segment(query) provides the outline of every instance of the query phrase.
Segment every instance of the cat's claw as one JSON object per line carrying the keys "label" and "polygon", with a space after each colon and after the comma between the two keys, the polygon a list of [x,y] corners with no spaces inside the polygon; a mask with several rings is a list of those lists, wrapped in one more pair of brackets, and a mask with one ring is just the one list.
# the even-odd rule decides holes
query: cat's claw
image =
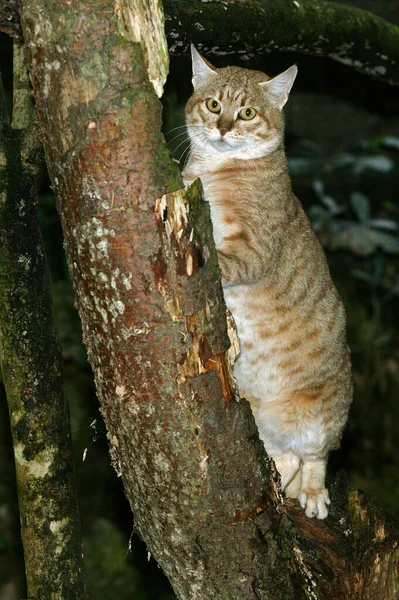
{"label": "cat's claw", "polygon": [[328,516],[328,511],[327,507],[330,503],[329,495],[327,489],[307,489],[301,491],[298,496],[298,499],[301,506],[305,511],[306,517],[313,518],[324,519]]}

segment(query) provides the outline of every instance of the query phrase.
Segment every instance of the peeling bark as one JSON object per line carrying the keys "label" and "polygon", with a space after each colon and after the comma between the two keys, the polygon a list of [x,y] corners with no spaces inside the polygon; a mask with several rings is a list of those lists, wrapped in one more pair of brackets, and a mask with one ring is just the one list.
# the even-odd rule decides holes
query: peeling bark
{"label": "peeling bark", "polygon": [[[156,93],[158,97],[162,97],[163,89],[169,69],[169,55],[164,30],[164,23],[163,10],[161,0],[116,0],[116,4],[115,9],[118,15],[118,20],[120,27],[121,34],[130,41],[137,42],[141,44],[143,51],[149,79],[153,85]],[[155,14],[158,18],[153,18]]]}
{"label": "peeling bark", "polygon": [[[398,592],[396,576],[398,535],[395,525],[355,494],[349,497],[344,483],[337,483],[333,492],[334,510],[326,522],[307,520],[295,501],[282,501],[274,465],[267,460],[248,402],[237,398],[226,352],[229,345],[221,284],[207,204],[203,202],[199,183],[183,191],[180,173],[166,149],[161,132],[161,107],[148,77],[141,43],[129,43],[119,35],[122,15],[111,0],[90,0],[65,4],[62,0],[22,0],[22,19],[38,113],[44,134],[45,152],[62,219],[67,256],[76,294],[86,343],[109,436],[111,454],[134,513],[136,527],[182,600],[226,600],[379,599],[394,600]],[[382,566],[376,578],[375,564]]]}
{"label": "peeling bark", "polygon": [[7,398],[13,442],[28,592],[30,596],[46,600],[86,599],[82,570],[82,550],[72,454],[69,416],[63,383],[62,354],[54,326],[48,274],[37,217],[37,195],[43,163],[43,154],[37,122],[33,121],[33,108],[21,43],[14,42],[14,108],[11,128],[3,103],[0,109],[0,361]]}

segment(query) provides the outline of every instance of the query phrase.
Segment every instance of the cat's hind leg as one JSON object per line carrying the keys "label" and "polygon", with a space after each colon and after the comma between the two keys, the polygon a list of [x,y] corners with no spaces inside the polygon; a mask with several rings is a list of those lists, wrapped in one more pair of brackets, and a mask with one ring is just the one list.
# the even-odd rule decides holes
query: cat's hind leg
{"label": "cat's hind leg", "polygon": [[268,452],[269,455],[271,455],[275,462],[277,469],[281,476],[281,487],[283,492],[288,489],[291,484],[301,476],[301,472],[300,468],[301,464],[300,458],[295,454],[291,452],[287,452],[280,454],[278,453]]}
{"label": "cat's hind leg", "polygon": [[316,459],[308,457],[302,457],[303,462],[301,470],[302,472],[302,485],[297,497],[301,505],[305,510],[305,514],[310,518],[315,517],[319,519],[323,519],[327,517],[328,513],[327,507],[330,503],[328,491],[325,487],[326,459]]}
{"label": "cat's hind leg", "polygon": [[286,486],[284,491],[287,498],[293,498],[297,499],[300,491],[302,487],[302,472],[300,467],[296,474]]}

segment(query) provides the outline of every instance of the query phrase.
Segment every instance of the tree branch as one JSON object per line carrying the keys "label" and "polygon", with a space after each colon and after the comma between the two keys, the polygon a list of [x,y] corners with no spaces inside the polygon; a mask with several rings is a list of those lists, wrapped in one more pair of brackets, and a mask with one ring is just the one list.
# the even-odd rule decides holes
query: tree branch
{"label": "tree branch", "polygon": [[236,54],[248,59],[254,55],[261,56],[268,51],[289,51],[332,58],[368,75],[394,85],[399,85],[399,28],[369,12],[340,4],[315,0],[300,0],[296,1],[278,0],[231,0],[227,1],[211,0],[163,0],[166,17],[166,29],[171,53],[177,54],[186,53],[191,40],[207,56],[215,55]]}
{"label": "tree branch", "polygon": [[30,596],[46,600],[61,598],[68,600],[86,598],[82,568],[82,549],[71,443],[69,416],[63,381],[62,355],[53,320],[49,277],[37,217],[37,195],[43,163],[43,153],[37,122],[32,120],[33,112],[31,92],[28,87],[28,77],[20,43],[15,40],[13,128],[0,114],[0,163],[1,167],[0,230],[0,362],[8,403],[14,451],[28,592]]}
{"label": "tree branch", "polygon": [[[127,44],[117,33],[119,26],[113,0],[96,0],[96,20],[91,19],[91,2],[72,3],[66,7],[64,0],[23,0],[22,23],[27,44],[36,104],[45,136],[46,159],[61,211],[67,254],[83,325],[85,339],[108,432],[114,463],[122,478],[133,509],[136,527],[171,581],[180,599],[206,598],[258,600],[258,589],[267,589],[276,600],[293,598],[289,553],[268,561],[280,517],[273,507],[279,502],[270,491],[267,460],[247,401],[235,402],[224,354],[228,344],[220,275],[213,243],[208,205],[201,201],[199,184],[185,194],[178,169],[167,150],[161,132],[161,106],[149,81],[140,44]],[[59,60],[67,53],[68,61]]]}

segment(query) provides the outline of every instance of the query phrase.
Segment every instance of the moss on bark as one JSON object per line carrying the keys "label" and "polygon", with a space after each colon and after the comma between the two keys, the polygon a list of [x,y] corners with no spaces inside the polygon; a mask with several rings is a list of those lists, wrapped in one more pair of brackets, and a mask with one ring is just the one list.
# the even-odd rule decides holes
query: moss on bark
{"label": "moss on bark", "polygon": [[0,362],[8,403],[15,461],[28,594],[41,600],[69,600],[86,598],[82,568],[82,550],[72,454],[69,415],[63,380],[62,355],[54,325],[48,273],[37,217],[37,195],[43,163],[43,153],[37,122],[32,121],[33,111],[21,47],[17,42],[15,52],[14,101],[13,128],[9,125],[3,104],[1,112],[0,161]]}
{"label": "moss on bark", "polygon": [[178,54],[186,52],[191,40],[206,56],[236,54],[247,59],[272,51],[290,51],[327,57],[337,60],[373,77],[395,85],[399,85],[399,27],[392,24],[369,12],[332,2],[323,2],[319,0],[294,1],[280,0],[233,0],[228,2],[192,0],[163,0],[166,17],[166,28],[171,51]]}

